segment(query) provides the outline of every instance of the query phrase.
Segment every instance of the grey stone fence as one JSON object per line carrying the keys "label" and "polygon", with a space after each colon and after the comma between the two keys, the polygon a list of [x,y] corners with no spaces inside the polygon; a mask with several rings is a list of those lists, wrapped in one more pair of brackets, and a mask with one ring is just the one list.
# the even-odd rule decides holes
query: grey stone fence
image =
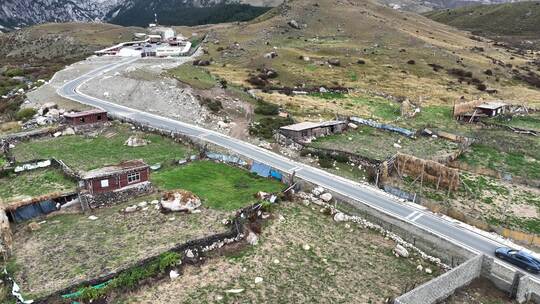
{"label": "grey stone fence", "polygon": [[400,296],[394,300],[394,304],[428,304],[437,303],[453,294],[457,289],[467,285],[481,275],[483,260],[483,255],[479,255],[462,264],[436,278],[429,281],[406,293]]}

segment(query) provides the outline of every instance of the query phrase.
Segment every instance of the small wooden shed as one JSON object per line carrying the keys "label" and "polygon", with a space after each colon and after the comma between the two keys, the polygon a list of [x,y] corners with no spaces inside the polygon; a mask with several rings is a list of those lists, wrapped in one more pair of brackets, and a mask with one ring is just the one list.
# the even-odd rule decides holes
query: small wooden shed
{"label": "small wooden shed", "polygon": [[76,112],[66,113],[63,115],[67,123],[74,126],[80,125],[108,122],[107,113],[105,110],[97,109],[93,109],[91,110]]}

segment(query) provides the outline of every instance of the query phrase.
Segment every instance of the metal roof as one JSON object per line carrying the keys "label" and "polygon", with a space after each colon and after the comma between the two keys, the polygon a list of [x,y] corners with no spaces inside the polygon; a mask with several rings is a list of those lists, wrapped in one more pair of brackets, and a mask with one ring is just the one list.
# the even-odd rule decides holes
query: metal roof
{"label": "metal roof", "polygon": [[108,113],[104,110],[98,109],[92,109],[90,110],[78,112],[65,113],[64,116],[64,117],[71,118],[77,118],[86,116],[90,115],[99,114],[104,114]]}
{"label": "metal roof", "polygon": [[122,173],[128,171],[147,168],[149,166],[142,160],[128,160],[130,161],[125,161],[115,165],[112,165],[92,170],[86,172],[82,174],[82,179],[92,179],[101,177],[105,177]]}
{"label": "metal roof", "polygon": [[295,131],[299,131],[317,128],[320,127],[326,127],[335,125],[344,124],[347,122],[343,121],[327,121],[325,122],[303,122],[291,125],[281,127],[280,129],[287,130]]}
{"label": "metal roof", "polygon": [[486,102],[475,107],[477,108],[484,109],[488,109],[493,110],[506,106],[507,104],[503,102],[498,102],[492,101],[494,102]]}

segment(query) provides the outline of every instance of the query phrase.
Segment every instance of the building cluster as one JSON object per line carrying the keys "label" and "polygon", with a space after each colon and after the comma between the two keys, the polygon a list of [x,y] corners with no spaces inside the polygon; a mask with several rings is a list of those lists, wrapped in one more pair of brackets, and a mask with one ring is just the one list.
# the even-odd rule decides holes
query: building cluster
{"label": "building cluster", "polygon": [[148,33],[135,33],[134,35],[135,41],[123,42],[118,44],[95,52],[96,56],[102,56],[106,55],[128,57],[158,57],[181,56],[187,55],[191,49],[192,43],[179,33],[176,33],[174,29],[169,27],[158,26],[151,23],[148,29]]}

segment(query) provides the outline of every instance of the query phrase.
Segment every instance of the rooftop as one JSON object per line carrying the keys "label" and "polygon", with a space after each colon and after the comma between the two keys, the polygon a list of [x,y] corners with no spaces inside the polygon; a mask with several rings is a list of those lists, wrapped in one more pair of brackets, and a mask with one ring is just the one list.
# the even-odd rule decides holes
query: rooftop
{"label": "rooftop", "polygon": [[88,171],[82,174],[82,179],[92,179],[96,178],[109,176],[125,172],[134,170],[147,168],[149,166],[142,160],[128,160],[130,161],[125,161],[118,164],[108,166]]}
{"label": "rooftop", "polygon": [[503,102],[497,101],[493,101],[491,102],[487,102],[479,105],[475,108],[485,109],[489,109],[492,110],[497,109],[503,107],[507,105],[508,104]]}
{"label": "rooftop", "polygon": [[90,110],[78,112],[65,113],[64,116],[64,117],[71,118],[77,118],[86,116],[90,115],[99,114],[104,114],[108,113],[104,110],[98,109],[92,109]]}
{"label": "rooftop", "polygon": [[299,131],[311,129],[321,127],[326,127],[346,123],[343,121],[327,121],[325,122],[303,122],[291,125],[281,127],[280,129],[287,130],[295,131]]}

